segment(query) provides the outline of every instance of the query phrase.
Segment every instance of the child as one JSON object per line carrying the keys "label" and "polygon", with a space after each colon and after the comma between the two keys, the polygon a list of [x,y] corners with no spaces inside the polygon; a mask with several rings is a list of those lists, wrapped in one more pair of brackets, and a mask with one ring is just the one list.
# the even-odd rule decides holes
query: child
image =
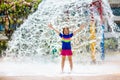
{"label": "child", "polygon": [[52,26],[52,24],[49,24],[48,27],[56,31],[62,39],[62,48],[61,55],[62,55],[61,68],[63,73],[64,67],[66,56],[68,56],[68,58],[70,66],[71,72],[73,67],[72,56],[71,43],[71,37],[81,30],[84,26],[85,25],[81,25],[80,28],[72,33],[69,33],[69,28],[67,27],[63,28],[63,34],[61,33]]}

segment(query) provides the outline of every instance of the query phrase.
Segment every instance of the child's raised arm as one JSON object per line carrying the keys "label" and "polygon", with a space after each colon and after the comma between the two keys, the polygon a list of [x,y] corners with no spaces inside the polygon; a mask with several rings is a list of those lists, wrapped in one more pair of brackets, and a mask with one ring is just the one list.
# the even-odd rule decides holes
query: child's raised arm
{"label": "child's raised arm", "polygon": [[81,31],[85,26],[87,24],[83,24],[81,25],[80,25],[79,29],[78,29],[73,32],[74,35]]}
{"label": "child's raised arm", "polygon": [[56,33],[60,34],[60,32],[52,26],[51,22],[49,25],[48,23],[48,27],[56,31]]}

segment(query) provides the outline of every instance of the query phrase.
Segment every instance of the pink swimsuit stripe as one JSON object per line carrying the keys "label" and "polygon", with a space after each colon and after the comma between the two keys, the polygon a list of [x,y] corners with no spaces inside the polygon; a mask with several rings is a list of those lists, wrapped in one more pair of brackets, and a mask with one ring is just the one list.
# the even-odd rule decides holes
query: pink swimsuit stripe
{"label": "pink swimsuit stripe", "polygon": [[61,38],[64,40],[71,40],[71,38]]}

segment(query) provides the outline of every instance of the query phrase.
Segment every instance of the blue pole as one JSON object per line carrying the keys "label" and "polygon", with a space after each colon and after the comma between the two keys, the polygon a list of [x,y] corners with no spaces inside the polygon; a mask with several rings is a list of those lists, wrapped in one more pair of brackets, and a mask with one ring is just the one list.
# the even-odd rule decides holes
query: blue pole
{"label": "blue pole", "polygon": [[105,28],[103,24],[102,27],[102,35],[101,33],[102,36],[100,44],[101,50],[101,59],[104,60],[105,59],[105,55],[104,46],[104,38],[105,38],[104,34],[104,30]]}

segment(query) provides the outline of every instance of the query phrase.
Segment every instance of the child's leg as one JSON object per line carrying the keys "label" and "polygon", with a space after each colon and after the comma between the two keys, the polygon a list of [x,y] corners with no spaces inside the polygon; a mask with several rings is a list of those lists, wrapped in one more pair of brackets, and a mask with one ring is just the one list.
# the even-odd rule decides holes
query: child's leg
{"label": "child's leg", "polygon": [[62,60],[61,65],[62,73],[64,69],[64,67],[66,56],[62,56]]}
{"label": "child's leg", "polygon": [[73,67],[72,56],[68,56],[68,58],[70,66],[71,72]]}

